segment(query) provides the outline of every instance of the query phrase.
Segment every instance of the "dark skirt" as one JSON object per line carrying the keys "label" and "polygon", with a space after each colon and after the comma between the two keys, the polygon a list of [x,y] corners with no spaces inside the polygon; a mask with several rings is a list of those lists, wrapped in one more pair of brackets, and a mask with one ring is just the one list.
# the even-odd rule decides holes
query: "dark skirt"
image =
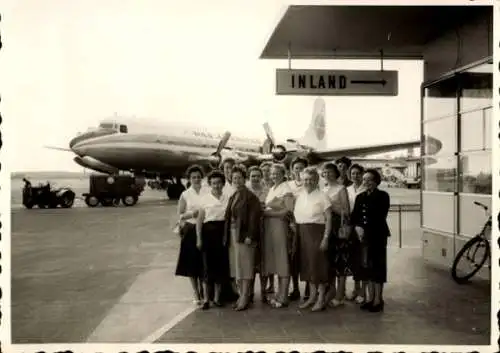
{"label": "dark skirt", "polygon": [[202,277],[203,273],[203,262],[201,253],[196,245],[196,228],[194,224],[189,223],[185,223],[185,225],[180,229],[181,241],[177,265],[175,275],[180,276],[197,278],[198,277]]}
{"label": "dark skirt", "polygon": [[227,254],[227,249],[223,244],[224,229],[225,221],[213,221],[211,222],[207,222],[203,224],[202,233],[202,250],[201,250],[203,262],[203,279],[207,281],[220,283],[221,282],[229,277],[229,268]]}
{"label": "dark skirt", "polygon": [[[387,283],[387,237],[373,236],[366,230],[365,231],[367,241],[362,248],[361,255],[362,259],[359,277],[367,281],[371,281],[377,283]],[[366,252],[363,257],[363,251]]]}
{"label": "dark skirt", "polygon": [[320,284],[328,284],[330,276],[328,257],[327,252],[320,250],[320,245],[324,235],[325,225],[323,224],[314,224],[298,224],[297,227],[300,246],[300,256],[301,260],[300,267],[300,277],[301,281],[310,282]]}
{"label": "dark skirt", "polygon": [[332,232],[330,237],[329,248],[330,274],[333,276],[349,276],[353,275],[353,269],[356,268],[355,264],[356,258],[355,254],[356,250],[356,243],[354,238],[354,234],[352,234],[346,239],[340,239],[338,235],[341,223],[341,217],[333,212],[332,214]]}

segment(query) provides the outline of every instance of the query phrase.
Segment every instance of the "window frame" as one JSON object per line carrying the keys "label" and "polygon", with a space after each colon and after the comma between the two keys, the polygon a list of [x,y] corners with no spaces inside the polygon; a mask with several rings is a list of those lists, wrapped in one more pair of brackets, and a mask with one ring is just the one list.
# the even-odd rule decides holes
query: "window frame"
{"label": "window frame", "polygon": [[[424,191],[425,179],[424,162],[424,158],[429,157],[433,157],[425,155],[425,146],[424,123],[436,120],[441,118],[438,116],[428,119],[426,116],[425,106],[426,90],[447,80],[457,80],[455,97],[456,101],[455,107],[456,139],[456,146],[454,156],[456,160],[456,175],[454,197],[454,213],[456,234],[461,234],[460,229],[460,221],[459,217],[460,213],[459,187],[462,183],[461,178],[462,173],[461,166],[461,119],[461,105],[462,91],[460,83],[460,74],[476,67],[486,64],[494,64],[493,56],[488,56],[484,58],[446,73],[436,79],[425,81],[421,84],[420,91],[420,124],[420,136],[421,140],[420,147],[420,163],[422,168],[421,173],[420,206],[420,223],[421,229],[427,229],[423,223],[423,193],[432,191]],[[495,141],[491,141],[492,146]],[[437,191],[437,193],[446,193]],[[492,99],[491,105],[494,104]],[[440,158],[447,156],[443,155]],[[493,73],[495,68],[493,66]]]}

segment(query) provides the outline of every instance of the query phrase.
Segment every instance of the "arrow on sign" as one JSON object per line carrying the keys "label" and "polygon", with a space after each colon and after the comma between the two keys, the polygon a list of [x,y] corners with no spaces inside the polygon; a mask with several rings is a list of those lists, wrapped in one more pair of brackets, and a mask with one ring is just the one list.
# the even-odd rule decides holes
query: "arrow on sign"
{"label": "arrow on sign", "polygon": [[351,80],[350,83],[353,84],[379,84],[383,86],[385,86],[387,82],[384,78],[383,80]]}

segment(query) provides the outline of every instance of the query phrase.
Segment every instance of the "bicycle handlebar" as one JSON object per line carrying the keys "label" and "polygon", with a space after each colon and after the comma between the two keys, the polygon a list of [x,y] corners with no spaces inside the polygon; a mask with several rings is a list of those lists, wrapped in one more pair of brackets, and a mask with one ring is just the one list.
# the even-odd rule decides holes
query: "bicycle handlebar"
{"label": "bicycle handlebar", "polygon": [[484,208],[482,209],[488,210],[488,206],[485,205],[477,201],[474,201],[473,203],[478,206]]}

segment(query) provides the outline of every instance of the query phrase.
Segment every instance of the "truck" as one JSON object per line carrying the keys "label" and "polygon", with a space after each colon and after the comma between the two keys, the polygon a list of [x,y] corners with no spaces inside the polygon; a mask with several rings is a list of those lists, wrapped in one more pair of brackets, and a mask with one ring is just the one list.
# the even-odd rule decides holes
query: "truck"
{"label": "truck", "polygon": [[35,205],[42,209],[47,208],[55,208],[59,207],[64,208],[72,208],[76,195],[69,187],[53,189],[49,182],[40,185],[36,187],[27,179],[23,177],[24,186],[22,192],[22,204],[28,209],[32,209]]}
{"label": "truck", "polygon": [[106,207],[113,206],[117,206],[121,203],[126,206],[134,206],[138,201],[140,196],[144,189],[144,183],[139,179],[130,175],[110,175],[92,174],[89,179],[89,192],[82,195],[88,207],[95,207],[99,205]]}

